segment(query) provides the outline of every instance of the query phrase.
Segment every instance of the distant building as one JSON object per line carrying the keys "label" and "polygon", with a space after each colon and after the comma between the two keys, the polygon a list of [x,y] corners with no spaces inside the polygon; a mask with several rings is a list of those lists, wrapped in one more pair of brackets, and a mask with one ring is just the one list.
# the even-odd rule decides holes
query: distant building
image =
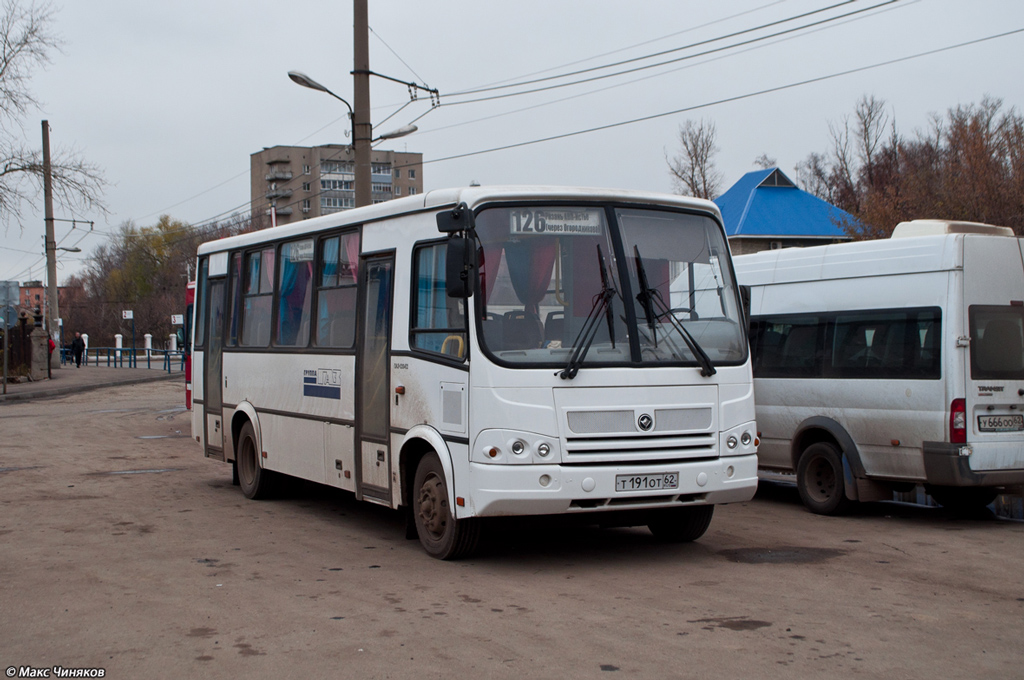
{"label": "distant building", "polygon": [[[354,153],[348,145],[325,145],[314,147],[274,146],[251,155],[250,168],[252,214],[254,218],[276,212],[276,224],[284,224],[355,207],[354,175]],[[372,202],[377,203],[400,197],[423,193],[422,154],[418,153],[373,150],[371,154]]]}
{"label": "distant building", "polygon": [[[47,288],[41,280],[23,282],[19,290],[19,310],[24,310],[31,315],[38,311],[42,313],[45,309],[47,302]],[[72,287],[58,286],[57,293],[58,308],[63,307],[66,298],[73,289]]]}
{"label": "distant building", "polygon": [[772,249],[821,245],[853,240],[843,229],[842,224],[854,224],[858,221],[850,214],[813,195],[801,190],[777,167],[747,173],[727,191],[715,201],[722,213],[725,228],[732,253],[738,255]]}

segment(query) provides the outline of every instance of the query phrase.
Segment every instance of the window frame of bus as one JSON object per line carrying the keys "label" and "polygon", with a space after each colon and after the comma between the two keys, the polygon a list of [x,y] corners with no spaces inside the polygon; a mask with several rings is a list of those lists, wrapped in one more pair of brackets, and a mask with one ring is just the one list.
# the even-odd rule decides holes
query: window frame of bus
{"label": "window frame of bus", "polygon": [[207,312],[205,302],[207,297],[208,277],[208,257],[205,256],[199,260],[196,291],[194,303],[196,312],[196,319],[194,336],[193,341],[193,351],[197,350],[201,350],[205,348],[205,331],[207,323]]}
{"label": "window frame of bus", "polygon": [[[291,350],[301,350],[309,347],[312,335],[312,292],[315,288],[317,244],[318,240],[312,233],[305,236],[279,242],[276,249],[276,255],[274,293],[272,308],[273,323],[271,344],[275,347]],[[306,329],[305,338],[301,337],[301,321],[296,332],[296,343],[283,343],[281,336],[282,330],[281,321],[284,310],[282,298],[285,294],[283,277],[285,276],[286,268],[284,253],[286,248],[307,241],[311,244],[313,253],[312,258],[312,266],[307,287],[309,294],[305,299],[308,304],[303,306],[306,317]]]}
{"label": "window frame of bus", "polygon": [[[248,349],[260,349],[269,347],[271,340],[274,336],[274,302],[276,286],[276,267],[278,255],[276,243],[263,243],[257,247],[243,252],[242,289],[241,322],[239,331],[238,346]],[[267,319],[269,325],[265,342],[249,344],[245,342],[250,315],[245,308],[248,299],[270,297],[270,307]],[[263,254],[269,251],[273,253],[275,270],[269,276],[270,291],[265,293],[262,289],[262,283],[265,278],[265,266]],[[250,263],[252,255],[260,255],[260,266],[257,276],[257,293],[249,293],[251,273]]]}
{"label": "window frame of bus", "polygon": [[229,257],[228,280],[228,311],[226,320],[227,326],[224,341],[224,347],[237,347],[241,336],[242,298],[243,300],[242,290],[243,252],[234,250]]}
{"label": "window frame of bus", "polygon": [[[439,249],[447,259],[448,238],[415,241],[411,250],[412,270],[409,311],[409,335],[408,342],[410,351],[427,355],[432,360],[463,365],[468,359],[469,353],[468,341],[469,337],[469,316],[473,307],[469,298],[449,298],[447,294],[446,262],[440,265],[434,272],[433,281],[441,284],[441,294],[445,300],[454,300],[463,305],[463,328],[445,327],[416,326],[419,307],[419,288],[420,268],[419,254],[426,249]],[[443,333],[461,338],[463,345],[462,357],[428,349],[417,345],[416,341],[418,335]]]}
{"label": "window frame of bus", "polygon": [[[836,367],[833,355],[836,332],[840,317],[904,314],[907,318],[929,312],[935,314],[934,322],[937,326],[937,333],[941,338],[942,310],[938,305],[917,307],[876,309],[842,310],[823,312],[769,314],[757,315],[751,319],[749,338],[751,346],[752,369],[755,378],[786,379],[919,380],[940,380],[942,376],[942,342],[935,343],[935,354],[924,374],[914,375],[907,371],[883,373],[884,366],[849,368]],[[816,336],[815,355],[810,366],[805,370],[792,366],[773,366],[765,374],[763,334],[767,323],[782,323],[815,318]]]}
{"label": "window frame of bus", "polygon": [[[358,317],[359,258],[362,254],[361,229],[357,227],[326,234],[317,239],[316,247],[315,288],[315,296],[311,321],[311,342],[313,346],[319,349],[354,351],[357,336],[356,329]],[[350,290],[353,316],[348,344],[332,344],[320,341],[320,308],[321,296],[327,291],[341,291]],[[357,248],[357,259],[351,279],[343,283],[340,274],[336,274],[339,284],[331,286],[323,285],[326,261],[324,255],[326,243],[332,239],[338,239],[339,264],[346,237],[356,238]]]}

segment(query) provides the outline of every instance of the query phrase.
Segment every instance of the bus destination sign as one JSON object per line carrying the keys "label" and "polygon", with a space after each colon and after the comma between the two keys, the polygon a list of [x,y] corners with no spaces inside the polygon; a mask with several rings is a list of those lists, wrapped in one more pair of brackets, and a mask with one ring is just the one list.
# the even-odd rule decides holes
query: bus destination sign
{"label": "bus destination sign", "polygon": [[541,234],[577,236],[598,236],[602,234],[603,212],[599,209],[569,208],[552,208],[540,209],[516,208],[510,210],[510,234]]}

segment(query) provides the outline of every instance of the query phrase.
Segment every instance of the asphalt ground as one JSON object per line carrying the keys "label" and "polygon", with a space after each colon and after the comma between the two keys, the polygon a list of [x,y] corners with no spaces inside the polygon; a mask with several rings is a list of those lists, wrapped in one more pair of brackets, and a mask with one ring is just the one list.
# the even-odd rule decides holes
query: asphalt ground
{"label": "asphalt ground", "polygon": [[1024,558],[1024,524],[985,513],[963,519],[938,508],[895,503],[866,503],[846,517],[822,517],[806,512],[793,488],[764,483],[753,501],[717,507],[708,533],[694,544],[660,544],[645,528],[607,529],[561,525],[557,518],[510,518],[488,524],[479,554],[460,563],[432,560],[405,533],[401,513],[355,500],[351,493],[307,483],[292,484],[268,501],[249,501],[232,485],[230,465],[205,458],[191,435],[181,382],[164,380],[0,405],[0,669],[90,669],[108,678],[598,678],[922,678],[1007,678],[1024,676],[1024,588],[1019,575]]}

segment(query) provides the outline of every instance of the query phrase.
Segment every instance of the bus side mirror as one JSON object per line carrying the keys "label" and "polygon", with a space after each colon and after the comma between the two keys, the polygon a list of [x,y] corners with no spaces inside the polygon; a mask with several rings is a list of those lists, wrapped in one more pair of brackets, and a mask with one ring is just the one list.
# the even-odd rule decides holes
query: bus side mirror
{"label": "bus side mirror", "polygon": [[742,313],[745,327],[749,329],[750,323],[751,293],[751,287],[746,285],[739,285],[739,291],[742,309]]}
{"label": "bus side mirror", "polygon": [[190,349],[188,346],[187,338],[185,332],[185,328],[179,327],[176,331],[176,337],[177,345],[184,354],[190,354]]}
{"label": "bus side mirror", "polygon": [[472,212],[465,203],[461,203],[450,211],[441,212],[436,215],[437,226],[439,232],[448,234],[458,232],[472,230],[474,227],[474,218]]}
{"label": "bus side mirror", "polygon": [[476,268],[474,239],[463,237],[450,237],[447,242],[446,259],[446,289],[448,297],[468,299],[472,294],[472,284],[474,272]]}

